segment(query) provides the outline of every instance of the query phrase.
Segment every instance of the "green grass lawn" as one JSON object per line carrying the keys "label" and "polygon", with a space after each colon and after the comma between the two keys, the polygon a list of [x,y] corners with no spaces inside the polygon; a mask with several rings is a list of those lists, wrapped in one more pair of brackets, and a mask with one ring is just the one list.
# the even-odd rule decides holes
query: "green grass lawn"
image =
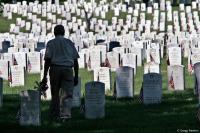
{"label": "green grass lawn", "polygon": [[[17,132],[24,133],[42,132],[44,133],[55,132],[59,133],[63,132],[82,133],[124,133],[128,132],[133,133],[177,133],[177,129],[195,129],[200,131],[200,127],[197,121],[196,117],[198,102],[197,97],[193,93],[194,83],[193,79],[193,75],[189,75],[187,71],[187,59],[184,59],[183,63],[185,66],[185,91],[171,91],[167,90],[167,65],[164,58],[162,61],[161,69],[163,84],[163,94],[162,103],[158,105],[150,105],[146,106],[142,104],[138,101],[139,94],[143,79],[143,67],[137,67],[137,73],[134,79],[134,98],[127,100],[128,99],[115,100],[112,96],[113,89],[107,93],[106,98],[106,115],[104,119],[94,120],[89,120],[85,119],[83,114],[81,114],[78,108],[73,109],[72,114],[73,118],[69,121],[65,123],[61,124],[54,122],[50,122],[48,115],[49,101],[42,101],[42,125],[39,127],[27,126],[29,127],[23,127],[19,125],[18,121],[16,121],[15,117],[18,110],[19,102],[19,94],[20,90],[33,89],[35,84],[34,82],[40,79],[40,74],[26,74],[25,86],[19,87],[10,88],[7,81],[4,81],[3,88],[4,95],[3,102],[3,106],[0,110],[0,131],[3,133]],[[13,15],[13,20],[8,20],[0,15],[0,33],[8,32],[11,23],[15,23],[17,15]],[[88,71],[84,69],[80,69],[80,75],[82,79],[82,93],[84,95],[85,83],[93,80],[93,73]],[[111,23],[113,11],[109,11],[106,15],[107,20]],[[112,88],[113,88],[115,77],[115,73],[112,73]],[[120,18],[125,19],[127,14],[125,13],[120,13]],[[152,15],[146,13],[146,19],[152,20]],[[173,10],[178,10],[178,7],[174,7]],[[169,21],[166,25],[172,24]]]}
{"label": "green grass lawn", "polygon": [[[25,127],[19,126],[18,122],[15,118],[17,111],[19,103],[19,96],[18,94],[20,90],[29,89],[33,88],[34,82],[40,78],[39,74],[26,75],[26,85],[23,87],[18,87],[12,88],[8,87],[8,82],[4,81],[4,93],[3,106],[0,110],[0,129],[6,130],[6,132],[72,132],[85,133],[83,132],[92,133],[104,133],[102,132],[115,133],[117,132],[122,133],[126,132],[145,133],[176,133],[178,129],[196,129],[200,130],[199,125],[196,118],[197,106],[198,102],[196,98],[193,93],[193,75],[189,75],[186,69],[185,75],[186,74],[185,80],[186,88],[184,91],[171,91],[167,90],[167,80],[166,61],[162,59],[161,71],[162,69],[163,89],[163,99],[161,104],[157,105],[148,105],[148,106],[141,104],[138,100],[138,96],[141,86],[143,75],[143,67],[139,67],[137,73],[135,77],[135,86],[134,84],[135,92],[134,99],[126,99],[116,100],[110,95],[113,93],[109,93],[106,97],[106,115],[104,119],[94,120],[89,120],[85,119],[83,114],[80,113],[79,108],[73,109],[72,114],[73,118],[69,121],[65,123],[60,124],[55,122],[50,122],[48,114],[49,101],[42,101],[42,126],[38,127],[28,126],[30,127]],[[93,79],[92,72],[88,72],[87,70],[81,69],[80,71],[80,75],[82,79],[82,92],[84,92],[84,87],[85,83]],[[114,79],[115,74],[112,73],[112,82]],[[183,61],[186,67],[186,59]]]}

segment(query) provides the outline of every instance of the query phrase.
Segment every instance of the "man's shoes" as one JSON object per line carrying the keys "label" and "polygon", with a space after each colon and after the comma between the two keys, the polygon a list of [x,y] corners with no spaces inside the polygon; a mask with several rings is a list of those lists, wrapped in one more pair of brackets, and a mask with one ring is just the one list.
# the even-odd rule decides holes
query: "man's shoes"
{"label": "man's shoes", "polygon": [[58,117],[50,117],[50,121],[53,122],[59,122],[60,120],[60,118]]}
{"label": "man's shoes", "polygon": [[64,123],[65,122],[70,120],[71,119],[71,115],[64,115],[66,116],[61,116],[60,118],[60,122]]}

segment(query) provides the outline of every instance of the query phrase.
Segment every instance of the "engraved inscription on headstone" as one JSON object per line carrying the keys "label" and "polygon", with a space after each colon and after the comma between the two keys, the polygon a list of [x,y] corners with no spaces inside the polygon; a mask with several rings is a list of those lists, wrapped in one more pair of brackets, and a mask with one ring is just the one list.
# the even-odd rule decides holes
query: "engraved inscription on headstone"
{"label": "engraved inscription on headstone", "polygon": [[132,97],[133,97],[134,93],[133,95],[134,90],[133,85],[134,87],[133,83],[134,85],[134,69],[130,67],[121,67],[117,69],[116,72],[116,84],[117,98]]}
{"label": "engraved inscription on headstone", "polygon": [[9,79],[11,88],[12,87],[19,86],[23,86],[25,84],[24,73],[24,67],[23,67],[19,65],[13,65],[15,66],[11,66],[10,70],[11,68],[11,70],[9,74]]}
{"label": "engraved inscription on headstone", "polygon": [[149,74],[144,74],[143,79],[143,100],[144,104],[148,104],[161,103],[162,93],[162,76],[160,74],[154,73],[147,73]]}
{"label": "engraved inscription on headstone", "polygon": [[87,119],[91,119],[104,118],[105,116],[105,85],[104,83],[93,81],[95,82],[90,82],[86,83],[85,88],[85,116]]}
{"label": "engraved inscription on headstone", "polygon": [[79,107],[81,104],[81,79],[79,76],[78,81],[78,83],[75,87],[74,85],[73,93],[72,106],[73,107]]}
{"label": "engraved inscription on headstone", "polygon": [[169,59],[170,65],[181,65],[182,61],[182,59],[181,48],[179,47],[170,47],[169,49],[168,47],[169,54],[168,52],[169,56]]}

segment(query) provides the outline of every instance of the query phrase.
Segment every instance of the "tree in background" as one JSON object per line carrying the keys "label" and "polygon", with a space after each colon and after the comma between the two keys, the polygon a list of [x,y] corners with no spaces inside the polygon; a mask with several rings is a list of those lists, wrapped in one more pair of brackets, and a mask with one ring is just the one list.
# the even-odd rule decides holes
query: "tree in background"
{"label": "tree in background", "polygon": [[3,4],[1,0],[0,1],[0,16],[3,12]]}
{"label": "tree in background", "polygon": [[90,26],[91,28],[91,20],[94,16],[94,12],[96,8],[92,7],[89,7],[87,11],[86,8],[84,4],[84,0],[79,2],[81,3],[80,4],[83,10],[84,10],[85,15],[86,27],[87,25],[86,29],[89,33],[91,31]]}

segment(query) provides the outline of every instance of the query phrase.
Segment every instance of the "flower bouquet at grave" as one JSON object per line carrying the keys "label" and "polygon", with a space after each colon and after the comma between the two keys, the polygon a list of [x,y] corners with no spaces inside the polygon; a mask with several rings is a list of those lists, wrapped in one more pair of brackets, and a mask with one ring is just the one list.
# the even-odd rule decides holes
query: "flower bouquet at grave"
{"label": "flower bouquet at grave", "polygon": [[46,100],[47,95],[46,97],[46,91],[48,88],[47,82],[40,82],[36,81],[35,84],[36,82],[36,86],[34,86],[34,90],[35,89],[39,91],[41,96],[43,96]]}

